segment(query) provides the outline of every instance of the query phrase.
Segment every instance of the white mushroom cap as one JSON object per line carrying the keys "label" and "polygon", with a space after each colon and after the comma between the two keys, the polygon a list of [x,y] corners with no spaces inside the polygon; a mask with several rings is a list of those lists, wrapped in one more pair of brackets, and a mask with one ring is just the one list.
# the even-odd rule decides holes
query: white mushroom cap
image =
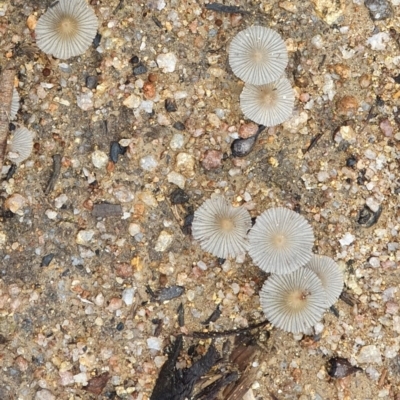
{"label": "white mushroom cap", "polygon": [[18,92],[15,88],[13,89],[11,106],[10,115],[10,120],[14,120],[18,112],[20,105],[19,100],[20,102],[20,97]]}
{"label": "white mushroom cap", "polygon": [[59,0],[54,6],[49,8],[39,19],[36,26],[36,41],[39,48],[47,54],[50,54],[57,58],[66,59],[83,54],[91,44],[96,34],[98,26],[98,20],[93,10],[87,4],[85,0]]}
{"label": "white mushroom cap", "polygon": [[195,211],[192,226],[192,233],[194,238],[199,241],[201,248],[217,257],[222,258],[235,257],[243,253],[247,250],[247,233],[251,226],[251,218],[247,210],[242,207],[234,207],[227,203],[224,197],[217,196],[207,200]]}
{"label": "white mushroom cap", "polygon": [[19,127],[13,134],[10,141],[9,148],[8,158],[16,164],[19,164],[26,160],[31,155],[33,148],[33,143],[34,133],[30,131],[24,127]]}
{"label": "white mushroom cap", "polygon": [[247,83],[255,85],[261,85],[269,83],[279,78],[284,71],[288,62],[287,50],[284,42],[280,35],[275,31],[261,26],[252,26],[238,33],[233,39],[229,48],[229,63],[235,75]]}
{"label": "white mushroom cap", "polygon": [[314,237],[312,228],[303,216],[289,209],[281,207],[269,209],[262,213],[256,220],[255,224],[249,233],[249,253],[254,263],[259,267],[266,272],[281,274],[287,274],[303,266],[311,259]]}
{"label": "white mushroom cap", "polygon": [[343,278],[343,274],[336,262],[332,259],[330,257],[318,255],[313,255],[311,259],[304,267],[311,270],[318,276],[321,281],[324,288],[327,294],[327,307],[332,306],[337,300],[341,293],[343,289],[344,282]]}
{"label": "white mushroom cap", "polygon": [[301,268],[292,273],[284,275],[271,275],[264,284],[260,292],[260,303],[266,317],[269,321],[277,327],[285,331],[295,333],[302,333],[320,321],[326,308],[327,297],[321,281],[313,271],[305,268]]}
{"label": "white mushroom cap", "polygon": [[275,126],[284,122],[290,118],[292,114],[294,105],[294,92],[288,79],[283,76],[276,81],[265,85],[259,86],[248,84],[245,85],[240,96],[240,106],[245,116],[256,123],[270,127]]}

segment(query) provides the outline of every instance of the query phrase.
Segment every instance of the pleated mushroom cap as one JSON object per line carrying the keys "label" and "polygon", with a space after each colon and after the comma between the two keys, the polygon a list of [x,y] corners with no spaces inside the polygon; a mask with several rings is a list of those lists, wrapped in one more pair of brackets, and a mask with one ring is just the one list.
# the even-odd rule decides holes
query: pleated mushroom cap
{"label": "pleated mushroom cap", "polygon": [[229,63],[235,75],[245,82],[254,85],[263,85],[275,81],[281,76],[285,69],[288,62],[288,56],[286,46],[282,38],[276,31],[260,26],[252,26],[238,33],[231,42],[229,49]]}
{"label": "pleated mushroom cap", "polygon": [[292,114],[294,105],[294,92],[288,79],[284,77],[280,77],[277,81],[265,85],[259,86],[248,84],[245,85],[240,96],[240,106],[242,111],[247,118],[259,124],[270,127],[275,126],[284,122],[290,118]]}
{"label": "pleated mushroom cap", "polygon": [[15,88],[13,89],[11,106],[10,115],[10,120],[14,120],[18,112],[20,105],[19,100],[20,102],[20,97],[18,92]]}
{"label": "pleated mushroom cap", "polygon": [[217,196],[207,200],[195,211],[192,226],[192,232],[193,236],[200,244],[201,248],[217,257],[222,258],[235,257],[247,250],[247,233],[251,226],[251,218],[247,210],[242,207],[234,207],[227,203],[224,197]]}
{"label": "pleated mushroom cap", "polygon": [[312,228],[305,218],[297,213],[289,209],[281,207],[268,209],[264,212],[256,219],[256,223],[250,231],[249,236],[249,253],[254,263],[264,271],[277,274],[286,274],[294,271],[304,265],[311,259],[314,237]]}
{"label": "pleated mushroom cap", "polygon": [[313,255],[311,259],[304,267],[311,270],[319,277],[326,292],[327,296],[327,308],[332,306],[337,300],[341,293],[343,289],[344,282],[343,278],[343,274],[334,260],[329,257],[325,256],[317,255]]}
{"label": "pleated mushroom cap", "polygon": [[293,333],[302,333],[313,326],[320,321],[326,308],[327,297],[321,281],[313,271],[305,268],[300,268],[294,272],[286,275],[271,275],[264,284],[260,292],[260,304],[267,319],[275,326],[285,331]]}
{"label": "pleated mushroom cap", "polygon": [[9,148],[8,158],[14,163],[18,165],[27,159],[31,155],[33,148],[33,143],[34,133],[30,131],[24,127],[19,127],[13,134],[10,141]]}
{"label": "pleated mushroom cap", "polygon": [[93,10],[87,4],[85,0],[59,0],[53,7],[49,7],[45,13],[39,19],[36,26],[36,41],[39,48],[44,52],[60,59],[66,59],[83,54],[91,44],[96,34],[98,26],[98,20]]}

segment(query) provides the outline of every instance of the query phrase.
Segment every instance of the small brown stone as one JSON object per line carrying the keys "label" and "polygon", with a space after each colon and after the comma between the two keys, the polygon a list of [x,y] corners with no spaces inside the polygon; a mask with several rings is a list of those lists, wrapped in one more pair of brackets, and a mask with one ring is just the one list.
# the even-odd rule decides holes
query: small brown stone
{"label": "small brown stone", "polygon": [[258,129],[258,125],[252,122],[244,124],[242,124],[239,129],[239,136],[244,139],[254,136],[257,133]]}
{"label": "small brown stone", "polygon": [[91,211],[93,208],[93,201],[90,199],[86,199],[83,203],[83,207],[88,210]]}
{"label": "small brown stone", "polygon": [[333,67],[334,72],[344,79],[347,79],[351,77],[351,72],[350,67],[344,64],[334,64]]}
{"label": "small brown stone", "polygon": [[361,88],[366,88],[370,86],[371,84],[371,75],[367,74],[364,74],[360,76],[359,80],[359,84]]}
{"label": "small brown stone", "polygon": [[113,267],[115,268],[115,272],[118,277],[125,278],[130,277],[133,275],[133,271],[132,266],[128,263],[118,263]]}
{"label": "small brown stone", "polygon": [[17,356],[15,360],[15,363],[19,370],[23,372],[27,370],[29,365],[28,361],[23,357],[21,356]]}
{"label": "small brown stone", "polygon": [[210,170],[215,169],[221,167],[221,163],[223,156],[222,152],[221,151],[213,150],[207,150],[204,155],[204,159],[202,161],[202,165],[206,170]]}
{"label": "small brown stone", "polygon": [[154,73],[150,73],[148,76],[148,81],[154,83],[158,81],[158,75]]}
{"label": "small brown stone", "polygon": [[202,49],[204,47],[205,43],[205,42],[202,36],[199,35],[195,37],[194,43],[195,47]]}
{"label": "small brown stone", "polygon": [[233,13],[231,14],[230,15],[230,22],[232,26],[232,27],[236,27],[240,25],[242,23],[242,19],[243,17],[241,13]]}
{"label": "small brown stone", "polygon": [[153,83],[147,81],[147,82],[144,83],[143,88],[143,94],[146,99],[153,99],[155,96],[156,92],[155,87]]}
{"label": "small brown stone", "polygon": [[389,137],[393,136],[393,127],[388,119],[383,119],[380,123],[380,128],[384,135],[384,136]]}
{"label": "small brown stone", "polygon": [[219,19],[215,20],[215,22],[216,26],[220,27],[221,25],[222,27],[223,21],[220,19]]}
{"label": "small brown stone", "polygon": [[5,210],[9,210],[14,213],[23,208],[27,203],[27,199],[21,195],[17,193],[14,193],[5,200],[4,205]]}
{"label": "small brown stone", "polygon": [[337,110],[337,112],[341,115],[345,115],[349,116],[353,114],[357,111],[359,104],[357,100],[354,96],[348,95],[346,95],[339,99],[338,100],[336,104]]}

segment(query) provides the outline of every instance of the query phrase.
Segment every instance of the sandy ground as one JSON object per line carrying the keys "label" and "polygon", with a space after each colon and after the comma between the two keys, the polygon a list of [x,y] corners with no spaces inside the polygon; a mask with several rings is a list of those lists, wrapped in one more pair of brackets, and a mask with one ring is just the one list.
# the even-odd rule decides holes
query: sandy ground
{"label": "sandy ground", "polygon": [[[205,10],[205,1],[150,0],[136,1],[92,0],[92,4],[100,21],[101,42],[81,56],[65,61],[49,58],[35,47],[33,25],[51,1],[0,1],[0,65],[15,61],[17,87],[22,99],[16,122],[36,132],[34,154],[20,166],[12,178],[1,181],[2,217],[0,228],[0,399],[148,399],[166,355],[163,350],[179,332],[202,331],[202,324],[220,303],[221,317],[208,328],[213,331],[239,328],[264,320],[257,293],[266,277],[247,256],[222,263],[203,251],[182,228],[185,218],[214,193],[223,193],[234,205],[245,205],[254,218],[270,206],[285,206],[299,211],[313,226],[316,238],[315,252],[333,257],[345,272],[346,290],[355,299],[352,307],[341,300],[335,305],[339,314],[327,313],[313,336],[294,336],[268,326],[253,333],[258,340],[268,330],[271,338],[261,342],[263,351],[252,365],[255,381],[245,399],[397,399],[400,394],[399,242],[399,168],[400,10],[394,3],[389,18],[374,21],[362,1],[229,1],[249,13],[239,16]],[[236,32],[254,24],[266,25],[282,34],[291,57],[286,72],[296,91],[294,116],[283,125],[265,130],[247,158],[231,158],[230,147],[245,121],[238,105],[243,83],[233,75],[227,60],[227,45]],[[330,379],[325,368],[328,359],[340,355],[364,370],[340,380]],[[166,302],[153,301],[146,285],[155,291],[178,284],[186,289],[180,297]],[[101,396],[82,389],[90,379],[105,372],[110,374]],[[120,206],[117,216],[95,217],[94,205],[106,202]],[[61,171],[53,190],[46,192],[56,153],[61,155]],[[128,148],[115,164],[107,160],[112,140]],[[14,213],[8,212],[4,202],[16,193],[22,196]],[[173,193],[180,185],[189,201],[177,205]],[[185,312],[185,327],[178,327],[177,308],[182,301]],[[184,354],[197,340],[187,338],[184,342]],[[190,357],[181,356],[179,367],[190,366]],[[87,88],[88,77],[97,80],[96,88]],[[210,169],[210,154],[218,160]],[[199,343],[204,352],[210,340]],[[218,349],[226,339],[216,339]],[[379,219],[373,217],[382,208]]]}

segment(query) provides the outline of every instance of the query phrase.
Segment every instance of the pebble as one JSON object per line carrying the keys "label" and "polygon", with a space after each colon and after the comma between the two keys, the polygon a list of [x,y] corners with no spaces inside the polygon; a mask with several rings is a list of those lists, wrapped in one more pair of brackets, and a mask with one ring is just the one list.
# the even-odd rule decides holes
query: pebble
{"label": "pebble", "polygon": [[11,212],[15,213],[23,208],[27,203],[27,199],[21,195],[17,193],[14,193],[6,199],[4,203],[4,207],[6,210],[10,210]]}
{"label": "pebble", "polygon": [[232,156],[235,157],[244,157],[248,155],[252,150],[257,140],[258,136],[257,134],[246,139],[235,139],[232,143],[231,148]]}
{"label": "pebble", "polygon": [[170,148],[173,150],[177,150],[183,147],[184,143],[184,135],[179,133],[175,133],[172,137],[171,141],[170,142]]}
{"label": "pebble", "polygon": [[206,170],[210,170],[219,168],[222,164],[223,154],[221,151],[213,150],[207,150],[204,155],[204,157],[202,161],[201,160],[202,165]]}
{"label": "pebble", "polygon": [[190,154],[182,152],[177,154],[175,163],[175,167],[177,171],[186,177],[189,178],[193,177],[195,174],[195,161],[194,157]]}
{"label": "pebble", "polygon": [[355,236],[348,232],[346,232],[342,239],[339,239],[341,246],[345,246],[349,245],[354,242],[355,238]]}
{"label": "pebble", "polygon": [[380,32],[376,34],[367,39],[366,43],[368,44],[366,45],[370,45],[372,50],[384,51],[386,48],[386,43],[390,42],[390,37],[388,33],[384,32]]}
{"label": "pebble", "polygon": [[56,398],[49,390],[45,389],[42,389],[35,393],[35,400],[55,400]]}
{"label": "pebble", "polygon": [[99,169],[105,168],[107,166],[109,158],[107,154],[104,152],[100,150],[95,150],[91,155],[91,159],[94,166]]}
{"label": "pebble", "polygon": [[359,83],[361,88],[366,88],[370,86],[372,82],[371,75],[369,74],[362,74],[359,79]]}
{"label": "pebble", "polygon": [[259,128],[258,125],[252,122],[249,123],[243,124],[242,124],[239,129],[239,135],[242,139],[246,139],[253,136],[257,134]]}
{"label": "pebble", "polygon": [[173,240],[173,235],[164,230],[162,231],[161,231],[154,248],[156,252],[162,252],[164,251],[172,244]]}
{"label": "pebble", "polygon": [[72,69],[70,65],[66,63],[59,63],[58,66],[61,71],[65,73],[71,73],[72,71]]}
{"label": "pebble", "polygon": [[174,171],[171,171],[167,176],[168,182],[176,185],[180,188],[183,189],[185,188],[186,178],[182,175]]}
{"label": "pebble", "polygon": [[158,165],[158,163],[152,155],[148,155],[140,159],[140,165],[143,170],[148,171],[153,171]]}
{"label": "pebble", "polygon": [[120,155],[124,155],[126,152],[126,147],[122,146],[119,142],[115,141],[112,141],[110,144],[110,149],[109,158],[113,163],[117,163],[119,154]]}
{"label": "pebble", "polygon": [[338,144],[339,143],[343,140],[347,141],[348,143],[352,144],[356,143],[357,138],[356,137],[356,133],[352,127],[350,126],[341,126],[339,130],[335,135],[335,140]]}
{"label": "pebble", "polygon": [[189,196],[185,191],[180,188],[177,188],[173,190],[170,195],[170,199],[172,204],[184,204],[188,202],[189,200]]}
{"label": "pebble", "polygon": [[141,228],[139,224],[133,223],[132,222],[129,226],[128,230],[130,235],[133,236],[141,232]]}
{"label": "pebble", "polygon": [[387,0],[365,0],[364,5],[368,8],[371,19],[375,21],[376,20],[382,20],[393,17],[393,11],[390,4]]}
{"label": "pebble", "polygon": [[388,119],[383,119],[380,123],[379,125],[382,132],[386,137],[392,137],[393,135],[393,127]]}
{"label": "pebble", "polygon": [[177,61],[177,57],[172,53],[171,52],[167,53],[158,55],[156,59],[158,67],[162,69],[164,73],[174,72],[175,70],[176,65]]}
{"label": "pebble", "polygon": [[58,214],[57,212],[49,209],[45,211],[45,215],[51,220],[55,220]]}
{"label": "pebble", "polygon": [[86,77],[86,87],[90,89],[95,89],[97,87],[98,83],[98,78],[99,77],[90,75]]}
{"label": "pebble", "polygon": [[88,93],[83,93],[79,95],[77,95],[77,103],[78,107],[85,111],[87,111],[93,109],[93,102],[92,97],[93,99],[93,93],[91,92],[86,92]]}
{"label": "pebble", "polygon": [[358,101],[355,97],[350,95],[346,95],[339,99],[336,103],[337,110],[340,115],[345,115],[349,116],[353,114],[357,111],[359,105]]}
{"label": "pebble", "polygon": [[56,208],[59,209],[68,201],[68,196],[65,194],[61,194],[61,195],[57,197],[54,199],[54,203]]}
{"label": "pebble", "polygon": [[185,125],[180,121],[178,121],[174,123],[173,126],[176,130],[183,131],[185,130]]}
{"label": "pebble", "polygon": [[141,103],[141,98],[133,94],[132,94],[126,98],[123,102],[123,105],[130,109],[135,109],[139,107]]}
{"label": "pebble", "polygon": [[92,239],[95,233],[95,231],[93,230],[82,230],[78,232],[76,239],[76,243],[82,245],[87,245]]}
{"label": "pebble", "polygon": [[176,99],[168,98],[166,99],[165,100],[165,108],[167,112],[176,112],[177,110],[177,106],[175,100]]}
{"label": "pebble", "polygon": [[345,8],[347,2],[340,0],[336,1],[328,0],[312,0],[313,6],[314,4],[315,11],[319,17],[325,21],[326,23],[330,25],[334,23],[343,15]]}
{"label": "pebble", "polygon": [[122,299],[127,306],[128,306],[132,305],[134,301],[134,297],[136,290],[136,288],[127,288],[123,290],[122,295]]}
{"label": "pebble", "polygon": [[144,97],[147,99],[152,99],[154,98],[156,94],[156,90],[155,86],[152,82],[148,82],[148,81],[143,84],[143,89],[142,87]]}
{"label": "pebble", "polygon": [[230,22],[232,27],[239,27],[237,26],[241,25],[243,17],[241,13],[231,13],[230,16]]}
{"label": "pebble", "polygon": [[368,346],[363,346],[360,350],[359,354],[356,357],[358,363],[369,363],[381,365],[382,363],[382,359],[380,350],[374,345],[366,345]]}
{"label": "pebble", "polygon": [[122,203],[126,203],[131,202],[134,198],[134,193],[132,192],[126,187],[122,185],[117,185],[113,190],[113,194],[118,201]]}
{"label": "pebble", "polygon": [[156,350],[161,351],[162,349],[162,339],[158,337],[149,337],[147,340],[147,344],[148,348],[152,350]]}
{"label": "pebble", "polygon": [[133,68],[133,73],[135,76],[147,73],[147,67],[141,63],[139,64]]}

